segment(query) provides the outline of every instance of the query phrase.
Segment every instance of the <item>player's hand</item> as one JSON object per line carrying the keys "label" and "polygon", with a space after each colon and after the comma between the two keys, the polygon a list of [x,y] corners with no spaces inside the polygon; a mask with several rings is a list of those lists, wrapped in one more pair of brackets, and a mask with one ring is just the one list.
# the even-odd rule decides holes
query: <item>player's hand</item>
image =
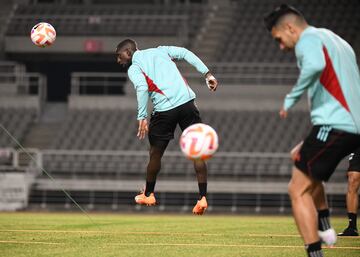
{"label": "player's hand", "polygon": [[300,157],[299,153],[301,148],[303,144],[303,141],[302,141],[299,143],[291,150],[290,155],[292,160],[295,161],[299,159]]}
{"label": "player's hand", "polygon": [[138,121],[139,123],[137,137],[140,139],[144,139],[146,134],[148,131],[148,126],[147,119],[143,119]]}
{"label": "player's hand", "polygon": [[205,77],[206,83],[208,87],[210,90],[211,91],[216,91],[218,84],[218,82],[214,76],[209,72],[208,72]]}
{"label": "player's hand", "polygon": [[288,115],[287,111],[283,108],[279,111],[279,114],[280,118],[285,119],[286,119]]}

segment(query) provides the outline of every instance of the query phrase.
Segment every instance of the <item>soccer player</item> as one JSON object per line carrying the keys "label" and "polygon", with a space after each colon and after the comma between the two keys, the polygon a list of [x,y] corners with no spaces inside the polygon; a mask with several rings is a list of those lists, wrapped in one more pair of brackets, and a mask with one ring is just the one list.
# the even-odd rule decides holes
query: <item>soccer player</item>
{"label": "soccer player", "polygon": [[[145,191],[135,197],[135,203],[143,205],[156,205],[156,200],[154,190],[157,176],[161,167],[161,160],[165,150],[170,140],[174,138],[174,132],[178,123],[182,130],[193,124],[201,122],[200,114],[194,100],[196,95],[189,86],[177,68],[174,60],[184,60],[193,66],[203,75],[210,90],[215,91],[218,85],[217,81],[203,62],[192,52],[184,48],[172,46],[161,46],[144,50],[139,50],[135,41],[130,39],[126,39],[118,44],[116,49],[117,61],[120,65],[128,66],[128,75],[134,86],[137,94],[138,112],[137,116],[138,124],[138,130],[137,135],[139,139],[144,139],[147,132],[150,145],[149,155],[150,159],[147,166]],[[194,166],[198,182],[199,192],[200,197],[193,209],[193,214],[202,215],[208,206],[206,198],[207,188],[207,168],[206,163],[202,160],[194,160]],[[147,107],[149,97],[153,104],[153,112],[152,112],[149,125],[147,119]]]}
{"label": "soccer player", "polygon": [[349,221],[348,227],[342,232],[337,235],[340,236],[358,236],[357,223],[357,218],[358,204],[359,198],[358,193],[360,185],[360,153],[359,151],[350,155],[349,160],[350,165],[349,166],[347,176],[348,174],[348,189],[346,197],[347,213]]}
{"label": "soccer player", "polygon": [[[357,224],[358,196],[358,192],[360,184],[360,153],[352,153],[349,158],[349,165],[347,174],[348,178],[348,189],[346,197],[347,213],[349,221],[348,227],[342,232],[337,234],[340,236],[358,236]],[[323,199],[326,197],[324,191],[320,188],[316,188],[318,189],[313,191],[312,195],[314,199],[316,208],[318,211],[318,228],[321,234],[325,228],[328,221],[329,213],[329,209],[326,201],[316,201],[316,199]],[[290,153],[292,161],[296,160],[300,157],[299,153],[303,142],[301,142],[293,148]]]}
{"label": "soccer player", "polygon": [[298,79],[290,93],[286,95],[283,105],[279,113],[281,118],[287,118],[289,110],[300,98],[303,93],[307,91],[310,104],[310,111],[313,127],[308,136],[305,138],[298,157],[294,162],[291,179],[289,183],[289,193],[292,204],[293,215],[299,231],[304,241],[308,256],[323,256],[321,248],[321,241],[332,246],[336,241],[336,234],[330,225],[328,213],[323,213],[322,219],[325,231],[318,232],[317,206],[327,206],[325,194],[318,194],[315,200],[312,195],[317,190],[324,191],[322,181],[328,181],[341,159],[352,152],[359,151],[360,145],[360,77],[355,55],[350,45],[340,37],[329,30],[315,27],[309,25],[302,14],[296,8],[283,4],[275,9],[264,18],[265,23],[273,38],[278,42],[280,49],[286,51],[294,49],[300,71]]}

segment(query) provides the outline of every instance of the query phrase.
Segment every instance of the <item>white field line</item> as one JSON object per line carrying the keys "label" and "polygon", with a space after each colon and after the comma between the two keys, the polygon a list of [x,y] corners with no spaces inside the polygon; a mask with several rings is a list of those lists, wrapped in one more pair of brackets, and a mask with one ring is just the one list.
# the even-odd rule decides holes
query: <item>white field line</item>
{"label": "white field line", "polygon": [[[154,247],[163,246],[171,246],[192,247],[232,247],[236,248],[236,247],[240,248],[245,247],[254,248],[299,248],[304,249],[304,246],[300,245],[263,245],[241,244],[199,244],[171,243],[111,243],[112,245],[125,246],[156,246]],[[324,247],[323,245],[323,248],[332,249],[341,249],[356,250],[360,250],[360,247],[335,247],[337,246],[329,247]]]}
{"label": "white field line", "polygon": [[[197,236],[222,236],[231,235],[231,233],[227,234],[215,233],[202,233],[180,232],[167,232],[145,231],[119,231],[113,232],[109,231],[83,230],[0,230],[0,232],[14,232],[37,233],[68,233],[91,234],[112,234],[110,235],[119,234],[127,234],[132,235],[130,234],[149,235],[172,235],[176,236],[187,235],[192,236],[190,235]],[[251,237],[291,237],[300,238],[300,235],[294,234],[237,234],[238,236]],[[357,236],[351,236],[347,237],[343,237],[340,239],[353,239],[360,238]]]}
{"label": "white field line", "polygon": [[0,240],[0,245],[1,243],[8,244],[34,244],[51,245],[64,245],[64,243],[60,243],[46,242],[30,241],[24,241],[8,240]]}
{"label": "white field line", "polygon": [[118,232],[96,231],[83,231],[77,230],[73,231],[69,230],[0,230],[0,232],[16,232],[37,233],[68,233],[89,234],[112,234],[110,235],[119,234],[127,234],[132,235],[130,234],[141,235],[170,235],[174,236],[176,235],[183,236],[181,235],[192,236],[190,235],[197,236],[223,236],[223,234],[200,233],[176,232],[164,232],[142,231],[128,231]]}
{"label": "white field line", "polygon": [[[197,244],[191,243],[193,244],[183,243],[109,243],[110,245],[125,246],[156,246],[154,247],[163,246],[167,246],[172,247],[170,246],[189,247],[227,247],[240,248],[244,247],[255,248],[303,248],[303,245],[263,245],[241,244]],[[0,240],[0,243],[11,244],[32,244],[55,245],[64,245],[64,243],[43,242],[33,241],[26,241],[6,240]],[[336,247],[338,246],[329,247],[323,246],[323,248],[332,249],[339,249],[356,250],[360,250],[360,247],[350,247],[342,246]]]}

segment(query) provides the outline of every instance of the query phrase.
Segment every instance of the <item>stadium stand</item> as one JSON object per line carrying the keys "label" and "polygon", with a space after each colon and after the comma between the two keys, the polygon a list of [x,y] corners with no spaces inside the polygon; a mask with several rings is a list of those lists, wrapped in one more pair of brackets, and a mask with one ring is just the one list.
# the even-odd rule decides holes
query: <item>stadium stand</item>
{"label": "stadium stand", "polygon": [[[199,104],[204,122],[210,124],[217,130],[220,140],[219,153],[209,161],[209,202],[213,209],[237,211],[241,208],[259,212],[264,208],[273,208],[273,212],[290,212],[290,204],[287,195],[287,185],[291,172],[291,163],[287,152],[306,134],[310,125],[307,110],[295,110],[286,121],[279,123],[277,109],[280,102],[278,96],[268,95],[262,91],[264,86],[293,85],[298,74],[293,55],[281,53],[263,26],[263,15],[280,2],[275,0],[197,1],[159,1],[151,5],[146,1],[122,1],[119,5],[112,1],[89,0],[84,4],[59,4],[67,1],[54,1],[47,4],[42,1],[20,1],[8,19],[5,36],[25,38],[35,23],[45,20],[53,24],[61,38],[67,38],[70,43],[74,38],[139,36],[146,38],[157,36],[161,38],[171,35],[186,37],[185,44],[201,56],[211,68],[224,87],[234,87],[228,95],[221,95],[217,101],[207,96]],[[148,156],[147,144],[136,139],[135,105],[125,106],[136,101],[127,92],[124,98],[116,98],[123,107],[116,109],[99,108],[109,105],[110,100],[92,95],[93,108],[73,108],[76,102],[63,103],[63,120],[49,113],[49,105],[41,111],[54,119],[53,123],[45,122],[39,111],[42,105],[26,107],[22,104],[0,108],[0,123],[9,129],[21,143],[32,131],[38,130],[37,136],[44,137],[44,127],[53,132],[47,135],[50,140],[38,153],[40,163],[59,183],[55,184],[43,173],[35,180],[30,195],[30,207],[69,208],[71,204],[61,191],[64,187],[81,204],[86,204],[89,210],[98,206],[135,209],[133,202],[134,191],[142,184]],[[180,134],[178,129],[164,159],[158,187],[161,210],[177,207],[188,209],[196,199],[193,165],[181,155],[177,142]],[[356,49],[360,49],[360,37],[357,32],[360,28],[360,4],[357,0],[340,1],[330,0],[313,1],[309,0],[297,1],[288,1],[303,11],[311,24],[330,28],[350,42]],[[333,208],[344,209],[345,173],[346,165],[341,165],[330,183],[330,203]],[[18,82],[17,77],[0,77],[3,83],[11,84],[11,91],[5,93],[18,96],[29,91],[12,87]],[[25,68],[20,65],[6,67],[0,63],[0,74],[17,73],[25,74]],[[0,148],[15,147],[14,143],[0,131]],[[66,58],[72,56],[72,46],[69,42],[65,49],[58,52]],[[242,91],[244,86],[258,86],[251,97]],[[12,59],[23,55],[21,43]],[[84,51],[82,46],[71,59],[76,60]],[[191,80],[199,75],[185,69]],[[93,60],[100,56],[86,55],[83,60]],[[80,84],[75,91],[82,97],[83,90]],[[236,90],[237,94],[230,99],[229,95]],[[274,98],[269,105],[267,101],[270,97]]]}
{"label": "stadium stand", "polygon": [[[29,131],[31,126],[35,122],[37,115],[37,110],[34,108],[0,108],[0,122],[15,138],[21,142]],[[0,136],[0,148],[5,147],[12,147],[16,148],[18,147],[14,141],[1,129]]]}
{"label": "stadium stand", "polygon": [[86,35],[116,35],[137,36],[135,35],[148,36],[160,36],[171,35],[179,33],[179,29],[189,29],[189,36],[192,37],[198,32],[201,21],[204,16],[205,10],[202,5],[196,4],[186,5],[182,4],[168,5],[145,4],[95,5],[60,5],[38,4],[36,5],[19,5],[16,11],[12,21],[7,31],[7,35],[21,35],[28,34],[31,28],[28,24],[35,24],[41,21],[46,20],[56,27],[58,33],[66,36],[73,35],[79,36]]}
{"label": "stadium stand", "polygon": [[[221,140],[220,151],[229,152],[287,152],[290,146],[295,144],[303,137],[309,126],[309,122],[308,113],[302,112],[293,113],[288,120],[280,123],[276,112],[268,111],[209,111],[203,110],[202,114],[204,122],[213,126],[217,131]],[[66,120],[61,127],[57,136],[53,141],[51,149],[105,150],[144,150],[143,143],[134,137],[137,123],[133,120],[136,115],[135,111],[129,110],[72,110],[69,114]],[[178,150],[178,146],[176,143],[169,145],[169,150]],[[175,138],[179,138],[179,129]],[[273,139],[269,144],[269,138]]]}
{"label": "stadium stand", "polygon": [[[282,53],[277,49],[277,45],[271,38],[264,27],[263,20],[264,14],[279,4],[279,1],[275,0],[266,1],[260,0],[241,0],[232,2],[234,12],[237,14],[232,21],[231,27],[225,37],[227,42],[219,50],[216,60],[223,62],[295,62],[295,57],[291,54],[286,54]],[[358,13],[360,12],[360,2],[355,0],[343,1],[330,0],[328,1],[318,1],[304,0],[302,1],[287,1],[288,4],[292,4],[302,11],[310,24],[320,27],[325,27],[332,30],[341,36],[356,48],[359,47],[360,38],[357,33],[360,22]]]}

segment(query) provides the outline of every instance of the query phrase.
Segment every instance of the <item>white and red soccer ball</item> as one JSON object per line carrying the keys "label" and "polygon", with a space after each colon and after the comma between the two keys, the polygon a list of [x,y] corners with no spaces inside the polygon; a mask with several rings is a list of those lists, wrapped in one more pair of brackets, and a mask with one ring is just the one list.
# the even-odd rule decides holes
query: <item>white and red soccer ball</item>
{"label": "white and red soccer ball", "polygon": [[44,47],[49,46],[53,44],[56,38],[56,31],[52,25],[48,23],[44,22],[40,22],[33,27],[31,31],[31,39],[34,44],[39,47]]}
{"label": "white and red soccer ball", "polygon": [[211,158],[218,148],[218,136],[215,130],[211,127],[205,124],[201,123],[197,123],[190,126],[184,130],[180,138],[180,147],[182,151],[186,157],[193,160],[200,159],[205,160]]}

